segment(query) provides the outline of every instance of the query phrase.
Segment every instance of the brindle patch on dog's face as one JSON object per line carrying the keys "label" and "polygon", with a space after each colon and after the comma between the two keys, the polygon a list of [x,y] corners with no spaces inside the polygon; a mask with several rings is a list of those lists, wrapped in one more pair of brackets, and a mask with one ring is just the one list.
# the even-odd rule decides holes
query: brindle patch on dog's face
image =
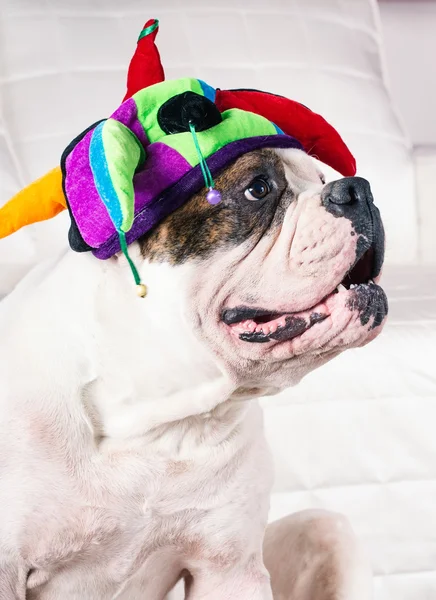
{"label": "brindle patch on dog's face", "polygon": [[[256,243],[272,226],[279,226],[286,207],[292,201],[293,193],[286,180],[283,162],[274,150],[257,150],[244,155],[217,177],[215,183],[222,196],[220,204],[213,206],[207,203],[204,189],[194,195],[190,201],[170,216],[158,227],[140,240],[142,255],[152,261],[165,261],[175,265],[188,261],[207,258],[219,249],[239,245],[250,239]],[[262,200],[248,200],[244,193],[251,183],[259,179],[266,180],[271,186],[271,192]]]}
{"label": "brindle patch on dog's face", "polygon": [[[287,385],[346,348],[367,343],[381,331],[387,312],[386,298],[382,290],[371,280],[379,275],[384,247],[383,231],[378,211],[373,204],[369,185],[361,179],[342,180],[336,187],[326,186],[315,161],[299,150],[278,150],[268,149],[251,152],[239,158],[216,178],[216,188],[221,192],[222,200],[217,206],[208,205],[205,188],[140,241],[141,252],[148,262],[166,262],[177,268],[183,264],[189,275],[186,319],[191,319],[191,327],[236,375],[241,386]],[[360,185],[355,198],[348,190]]]}

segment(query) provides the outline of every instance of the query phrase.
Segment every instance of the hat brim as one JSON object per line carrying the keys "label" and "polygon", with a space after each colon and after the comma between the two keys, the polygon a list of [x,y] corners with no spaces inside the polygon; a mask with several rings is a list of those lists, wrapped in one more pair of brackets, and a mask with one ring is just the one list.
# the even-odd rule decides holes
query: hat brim
{"label": "hat brim", "polygon": [[[139,212],[135,215],[132,227],[126,234],[126,240],[129,245],[147,233],[170,214],[182,206],[196,193],[204,187],[204,180],[200,165],[196,165],[172,186],[159,195],[150,202]],[[269,136],[259,136],[247,138],[229,143],[216,152],[207,159],[208,167],[214,176],[240,156],[254,150],[264,148],[296,148],[304,151],[303,147],[298,140],[290,136],[284,135],[271,135]],[[95,257],[105,260],[121,251],[118,235],[115,231],[112,236],[98,248],[91,249]]]}

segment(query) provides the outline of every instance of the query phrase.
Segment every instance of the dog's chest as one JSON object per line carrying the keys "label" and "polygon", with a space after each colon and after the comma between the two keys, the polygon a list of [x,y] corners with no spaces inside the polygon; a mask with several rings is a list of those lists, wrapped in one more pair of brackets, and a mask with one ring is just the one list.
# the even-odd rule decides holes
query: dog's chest
{"label": "dog's chest", "polygon": [[[58,503],[55,512],[44,517],[44,523],[29,523],[26,529],[26,541],[23,545],[23,553],[33,567],[29,578],[30,598],[41,600],[70,596],[68,590],[74,589],[83,600],[94,598],[112,598],[114,594],[140,587],[143,593],[150,585],[150,597],[161,597],[154,588],[156,571],[162,573],[161,584],[171,586],[184,568],[199,561],[214,561],[220,564],[226,564],[242,552],[241,543],[229,527],[228,532],[223,531],[223,547],[216,547],[210,540],[212,524],[219,516],[219,509],[214,517],[215,498],[202,497],[190,483],[189,466],[182,461],[167,461],[168,475],[147,484],[148,495],[138,485],[134,493],[115,502],[112,491],[108,494],[105,507],[89,504],[89,498],[63,499],[63,503]],[[185,492],[191,487],[191,501],[201,508],[188,507]],[[178,480],[180,485],[179,508],[173,492]],[[168,477],[168,486],[161,483]]]}
{"label": "dog's chest", "polygon": [[[269,462],[262,439],[254,441],[243,438],[243,442],[221,453],[216,449],[187,457],[154,454],[110,449],[106,454],[106,461],[99,460],[93,473],[89,472],[89,485],[78,495],[71,490],[56,501],[56,512],[45,516],[44,528],[35,523],[28,530],[27,547],[30,561],[36,568],[33,575],[35,586],[31,598],[45,600],[54,597],[67,597],[66,588],[75,588],[83,600],[96,597],[107,598],[101,590],[108,589],[108,598],[124,589],[129,590],[138,586],[143,591],[156,584],[153,573],[162,571],[161,584],[171,586],[182,570],[203,563],[222,568],[237,561],[256,543],[266,517],[270,479]],[[159,597],[156,589],[150,588],[149,597]],[[220,522],[220,536],[216,538],[216,522]],[[250,486],[250,498],[245,491]]]}
{"label": "dog's chest", "polygon": [[[116,595],[126,593],[128,598],[144,597],[159,598],[174,584],[186,564],[199,559],[204,551],[206,539],[200,528],[191,526],[193,514],[184,514],[159,516],[139,507],[135,510],[113,510],[83,506],[74,508],[70,506],[68,516],[58,514],[56,520],[47,519],[43,532],[39,530],[38,539],[29,540],[29,559],[33,566],[28,580],[29,598],[33,600],[50,600],[54,598],[111,599]],[[134,595],[137,589],[142,594]]]}

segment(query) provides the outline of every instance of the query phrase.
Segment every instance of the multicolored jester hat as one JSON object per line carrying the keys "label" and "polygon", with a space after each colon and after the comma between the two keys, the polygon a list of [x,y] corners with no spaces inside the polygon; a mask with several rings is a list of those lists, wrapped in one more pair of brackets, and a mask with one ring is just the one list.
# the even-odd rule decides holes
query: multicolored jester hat
{"label": "multicolored jester hat", "polygon": [[127,89],[123,103],[110,117],[91,126],[70,143],[62,155],[61,165],[17,194],[0,211],[0,239],[26,225],[51,218],[67,207],[70,214],[69,244],[77,252],[90,251],[98,258],[106,259],[120,251],[124,253],[132,270],[139,296],[145,296],[146,290],[128,253],[128,245],[148,232],[168,215],[180,207],[205,186],[205,201],[215,205],[221,201],[220,191],[215,188],[213,176],[242,154],[258,148],[297,148],[307,152],[346,176],[355,175],[355,160],[336,130],[321,117],[299,103],[273,94],[255,90],[227,90],[215,89],[201,80],[188,78],[166,81],[155,40],[158,30],[158,20],[149,20],[140,34],[136,50],[129,67]]}

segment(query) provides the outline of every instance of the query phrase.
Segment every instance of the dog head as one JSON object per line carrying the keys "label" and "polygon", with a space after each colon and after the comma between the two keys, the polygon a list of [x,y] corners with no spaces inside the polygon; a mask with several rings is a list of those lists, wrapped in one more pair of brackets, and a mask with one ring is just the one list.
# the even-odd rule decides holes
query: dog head
{"label": "dog head", "polygon": [[362,346],[376,337],[383,327],[387,313],[387,298],[378,284],[384,256],[384,234],[379,212],[374,204],[369,183],[360,177],[347,177],[326,183],[318,162],[300,150],[260,149],[241,156],[215,179],[222,198],[220,205],[212,206],[206,203],[204,189],[138,242],[147,263],[172,265],[164,271],[170,277],[183,271],[183,285],[178,284],[179,293],[183,295],[183,320],[208,347],[239,389],[257,389],[259,393],[274,392],[297,382],[307,373],[347,348]]}
{"label": "dog head", "polygon": [[[142,89],[119,107],[110,117],[88,128],[69,145],[62,155],[62,208],[67,205],[71,215],[70,246],[79,252],[90,251],[99,258],[108,259],[123,251],[141,295],[151,273],[144,265],[168,265],[153,284],[143,312],[153,317],[155,290],[171,289],[183,307],[179,330],[183,321],[212,354],[234,387],[273,392],[298,381],[304,374],[346,348],[364,344],[379,333],[387,311],[385,295],[376,283],[383,261],[384,237],[379,214],[375,207],[368,182],[358,177],[346,177],[327,184],[311,153],[346,175],[355,174],[355,161],[338,133],[321,117],[293,100],[253,90],[218,90],[195,78],[163,82]],[[138,242],[144,261],[139,273],[126,247]],[[21,194],[15,199],[16,213],[23,215]],[[165,310],[169,320],[177,311],[173,304]],[[160,297],[158,311],[168,303],[168,298]],[[31,192],[31,207],[41,208]],[[15,214],[5,229],[15,228]],[[37,218],[47,218],[46,211],[39,211]],[[53,206],[51,193],[45,195]]]}

